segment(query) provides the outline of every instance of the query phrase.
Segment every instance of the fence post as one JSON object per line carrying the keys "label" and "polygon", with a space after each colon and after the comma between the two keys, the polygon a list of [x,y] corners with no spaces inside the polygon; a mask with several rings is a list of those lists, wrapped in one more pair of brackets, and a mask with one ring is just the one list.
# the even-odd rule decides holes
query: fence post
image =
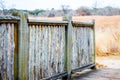
{"label": "fence post", "polygon": [[68,16],[68,27],[67,40],[67,68],[68,76],[68,80],[70,80],[71,76],[71,60],[72,46],[72,17],[70,16]]}
{"label": "fence post", "polygon": [[28,54],[29,56],[28,51],[28,27],[26,15],[24,13],[20,13],[20,18],[19,29],[19,33],[18,31],[19,35],[18,34],[19,43],[18,41],[19,46],[17,47],[19,47],[18,54],[18,64],[19,62],[18,67],[19,68],[18,75],[18,79],[21,80],[28,80],[28,73],[29,75],[28,71],[29,73],[28,68]]}
{"label": "fence post", "polygon": [[65,61],[64,66],[64,71],[67,71],[68,76],[62,78],[62,80],[67,80],[68,77],[68,80],[70,80],[71,76],[71,58],[70,60],[71,55],[72,45],[71,46],[72,40],[72,17],[70,16],[64,16],[63,19],[63,21],[68,21],[68,24],[65,28],[65,41],[66,39],[65,44],[65,50],[64,63]]}
{"label": "fence post", "polygon": [[94,52],[96,52],[95,39],[95,20],[90,20],[89,22],[93,24],[92,28],[93,30],[93,43],[94,55],[94,62],[95,66],[91,67],[91,69],[96,69],[96,53]]}

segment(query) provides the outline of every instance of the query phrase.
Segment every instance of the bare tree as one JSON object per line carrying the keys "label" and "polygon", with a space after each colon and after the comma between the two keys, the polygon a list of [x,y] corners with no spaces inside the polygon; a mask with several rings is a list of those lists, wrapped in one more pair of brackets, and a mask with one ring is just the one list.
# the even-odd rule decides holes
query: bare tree
{"label": "bare tree", "polygon": [[69,6],[67,5],[62,5],[61,8],[62,6],[62,12],[63,10],[64,14],[67,14],[69,12],[69,8],[68,10]]}
{"label": "bare tree", "polygon": [[4,16],[6,11],[5,10],[5,4],[4,0],[0,0],[0,7],[2,11],[2,13]]}
{"label": "bare tree", "polygon": [[96,0],[94,0],[93,7],[93,8],[95,11],[98,7],[98,1]]}
{"label": "bare tree", "polygon": [[50,11],[49,15],[47,16],[50,17],[55,17],[55,11],[53,7]]}
{"label": "bare tree", "polygon": [[91,12],[89,8],[85,7],[81,7],[77,9],[77,12],[79,16],[82,16],[91,15]]}

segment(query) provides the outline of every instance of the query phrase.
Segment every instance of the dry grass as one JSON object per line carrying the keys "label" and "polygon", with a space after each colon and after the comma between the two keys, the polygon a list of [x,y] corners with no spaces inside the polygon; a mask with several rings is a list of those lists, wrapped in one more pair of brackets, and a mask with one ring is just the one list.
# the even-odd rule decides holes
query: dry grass
{"label": "dry grass", "polygon": [[107,66],[99,63],[96,63],[96,68],[107,68]]}

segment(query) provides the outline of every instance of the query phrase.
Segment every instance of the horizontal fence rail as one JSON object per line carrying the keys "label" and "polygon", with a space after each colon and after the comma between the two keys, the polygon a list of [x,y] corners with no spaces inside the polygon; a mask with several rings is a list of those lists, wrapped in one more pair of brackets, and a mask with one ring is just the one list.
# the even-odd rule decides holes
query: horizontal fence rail
{"label": "horizontal fence rail", "polygon": [[0,19],[0,79],[7,80],[5,79],[14,80],[47,80],[45,79],[53,80],[67,76],[70,77],[72,71],[83,70],[83,69],[95,67],[95,48],[94,23],[89,22],[87,23],[82,22],[64,21],[48,21],[30,20],[26,19],[25,14],[20,14],[21,18],[17,19]]}

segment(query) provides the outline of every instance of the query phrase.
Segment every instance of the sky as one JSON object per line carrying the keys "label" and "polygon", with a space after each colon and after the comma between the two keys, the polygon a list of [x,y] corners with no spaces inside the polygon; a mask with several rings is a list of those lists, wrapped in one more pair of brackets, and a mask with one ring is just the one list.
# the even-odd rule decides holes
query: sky
{"label": "sky", "polygon": [[9,9],[11,8],[22,9],[32,10],[37,9],[46,9],[50,10],[52,8],[57,9],[61,9],[61,5],[68,5],[70,9],[76,9],[82,6],[86,6],[87,7],[92,8],[95,3],[95,1],[97,1],[97,7],[103,7],[107,6],[118,7],[120,8],[120,0],[8,0],[4,0],[6,5],[6,8]]}

